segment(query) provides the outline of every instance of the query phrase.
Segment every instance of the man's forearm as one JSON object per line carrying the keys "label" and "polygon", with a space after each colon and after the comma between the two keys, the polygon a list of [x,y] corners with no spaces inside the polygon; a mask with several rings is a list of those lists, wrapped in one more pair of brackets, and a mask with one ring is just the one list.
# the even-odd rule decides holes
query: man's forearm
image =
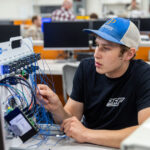
{"label": "man's forearm", "polygon": [[60,106],[59,106],[57,110],[54,112],[52,112],[53,117],[55,121],[55,123],[61,124],[63,120],[68,118],[72,116],[71,114],[64,109],[62,105]]}
{"label": "man's forearm", "polygon": [[131,127],[119,130],[95,130],[87,129],[87,131],[84,136],[85,136],[85,142],[100,145],[111,147],[119,148],[122,141],[134,131],[138,126],[134,126],[132,127]]}

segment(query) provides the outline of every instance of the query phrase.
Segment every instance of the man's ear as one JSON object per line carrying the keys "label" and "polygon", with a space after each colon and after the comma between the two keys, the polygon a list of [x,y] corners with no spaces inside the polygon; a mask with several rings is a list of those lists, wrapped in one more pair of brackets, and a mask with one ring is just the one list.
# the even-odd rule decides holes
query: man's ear
{"label": "man's ear", "polygon": [[134,57],[136,53],[136,49],[134,48],[130,48],[126,53],[125,60],[127,60],[127,61],[132,59]]}

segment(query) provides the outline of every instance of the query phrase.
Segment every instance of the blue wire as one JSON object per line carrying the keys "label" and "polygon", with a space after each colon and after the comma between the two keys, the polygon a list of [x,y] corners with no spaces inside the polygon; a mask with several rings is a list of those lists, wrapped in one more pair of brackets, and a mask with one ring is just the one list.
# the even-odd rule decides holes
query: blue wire
{"label": "blue wire", "polygon": [[[15,90],[16,93],[16,90],[18,95],[18,91],[21,92],[26,102],[26,103],[28,107],[28,102],[24,94],[25,93],[23,93],[19,90],[11,86],[12,85],[0,83],[0,85],[8,87],[14,90]],[[13,92],[14,92],[14,91],[13,90]],[[23,99],[23,98],[22,97],[22,99]]]}

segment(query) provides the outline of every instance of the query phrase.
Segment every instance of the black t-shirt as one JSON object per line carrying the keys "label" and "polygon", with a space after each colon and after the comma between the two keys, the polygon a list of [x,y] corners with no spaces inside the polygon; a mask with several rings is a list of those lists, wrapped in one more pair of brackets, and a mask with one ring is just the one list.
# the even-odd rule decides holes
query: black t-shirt
{"label": "black t-shirt", "polygon": [[93,58],[89,58],[82,61],[79,66],[75,74],[73,82],[73,88],[70,97],[74,100],[79,102],[84,103],[84,119],[83,124],[87,127],[93,129],[121,129],[127,127],[133,126],[138,124],[138,111],[139,111],[145,108],[150,107],[150,66],[142,60],[132,60],[127,70],[124,75],[118,78],[107,78],[104,74],[100,74],[96,72],[95,63]]}

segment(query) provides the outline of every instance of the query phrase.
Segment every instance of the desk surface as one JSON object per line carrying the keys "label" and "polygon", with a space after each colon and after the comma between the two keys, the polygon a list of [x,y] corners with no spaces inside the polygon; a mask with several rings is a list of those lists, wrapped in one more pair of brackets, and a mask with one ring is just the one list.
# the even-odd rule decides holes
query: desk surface
{"label": "desk surface", "polygon": [[74,140],[73,139],[66,136],[62,134],[63,133],[59,130],[60,128],[60,126],[58,125],[50,125],[50,126],[46,124],[42,124],[41,126],[40,124],[41,129],[44,129],[44,131],[48,131],[47,133],[54,136],[42,136],[36,135],[24,143],[20,140],[20,138],[9,139],[9,141],[7,138],[6,143],[7,149],[10,148],[10,150],[61,150],[79,150],[77,149],[86,150],[116,150],[116,149],[92,144],[82,144],[78,143]]}
{"label": "desk surface", "polygon": [[13,142],[11,148],[10,146],[10,150],[79,150],[77,149],[84,150],[118,150],[114,148],[105,147],[97,145],[91,144],[81,144],[74,141],[74,140],[67,137],[65,138],[51,137],[47,137],[47,139],[43,140],[37,138],[33,138],[22,144],[16,144],[17,142],[15,141]]}
{"label": "desk surface", "polygon": [[36,73],[40,73],[44,72],[43,73],[47,74],[58,75],[62,75],[62,72],[63,66],[67,65],[67,64],[75,66],[78,66],[80,62],[79,61],[73,62],[69,62],[65,61],[64,63],[63,59],[61,63],[61,60],[57,62],[57,60],[53,60],[44,59],[40,60],[39,60],[37,64],[38,64],[42,72],[41,72],[40,71]]}

